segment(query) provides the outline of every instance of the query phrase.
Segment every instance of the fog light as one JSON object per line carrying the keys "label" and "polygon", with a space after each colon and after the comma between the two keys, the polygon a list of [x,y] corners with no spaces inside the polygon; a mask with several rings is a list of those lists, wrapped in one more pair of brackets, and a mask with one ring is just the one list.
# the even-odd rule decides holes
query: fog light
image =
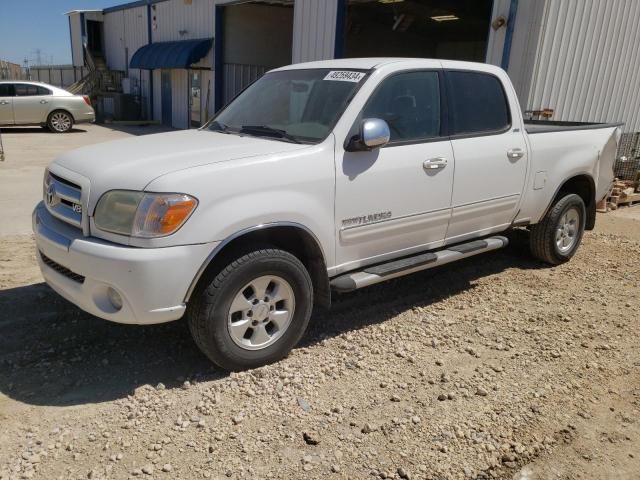
{"label": "fog light", "polygon": [[122,308],[123,304],[122,298],[118,292],[114,289],[110,287],[107,290],[107,295],[110,302],[113,307],[116,311],[118,311]]}

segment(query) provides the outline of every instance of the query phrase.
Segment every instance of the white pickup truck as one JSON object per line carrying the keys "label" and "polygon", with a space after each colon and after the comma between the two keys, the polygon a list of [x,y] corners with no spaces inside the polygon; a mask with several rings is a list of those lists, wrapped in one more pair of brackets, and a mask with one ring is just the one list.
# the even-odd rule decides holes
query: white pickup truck
{"label": "white pickup truck", "polygon": [[596,202],[605,196],[614,176],[612,170],[619,137],[618,125],[540,122],[525,122],[513,88],[505,71],[490,65],[425,59],[365,58],[305,63],[272,70],[245,90],[203,128],[128,139],[82,148],[55,159],[44,174],[44,199],[32,213],[39,263],[46,282],[64,297],[94,315],[115,322],[138,324],[164,323],[186,316],[196,344],[219,366],[233,370],[256,367],[282,358],[296,345],[306,329],[314,305],[330,306],[332,292],[345,292],[506,246],[507,239],[497,234],[518,226],[530,229],[532,255],[552,265],[569,260],[578,248],[584,230],[594,228]]}

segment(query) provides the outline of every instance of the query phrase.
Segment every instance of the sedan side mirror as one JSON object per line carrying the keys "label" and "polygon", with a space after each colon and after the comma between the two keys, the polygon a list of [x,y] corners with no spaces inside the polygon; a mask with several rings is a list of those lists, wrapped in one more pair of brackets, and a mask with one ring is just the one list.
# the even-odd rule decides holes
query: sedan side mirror
{"label": "sedan side mirror", "polygon": [[382,147],[390,142],[390,130],[387,122],[381,119],[373,118],[369,118],[367,119],[363,119],[360,126],[359,134],[351,138],[346,149],[348,151],[357,151],[370,150]]}

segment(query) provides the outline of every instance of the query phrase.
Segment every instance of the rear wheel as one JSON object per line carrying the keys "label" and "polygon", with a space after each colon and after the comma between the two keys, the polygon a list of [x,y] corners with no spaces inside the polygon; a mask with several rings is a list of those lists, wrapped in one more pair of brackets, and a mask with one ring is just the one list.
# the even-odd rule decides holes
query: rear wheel
{"label": "rear wheel", "polygon": [[190,330],[197,345],[216,364],[228,370],[241,370],[258,367],[282,359],[297,344],[307,327],[312,309],[313,289],[310,277],[306,269],[296,257],[285,251],[268,248],[254,251],[239,257],[225,268],[191,301],[187,315]]}
{"label": "rear wheel", "polygon": [[71,115],[67,112],[61,110],[57,110],[50,114],[47,121],[47,125],[50,130],[55,133],[65,133],[71,130],[73,123],[73,119]]}
{"label": "rear wheel", "polygon": [[557,201],[542,220],[538,224],[531,226],[530,248],[533,255],[537,258],[552,265],[556,265],[570,260],[577,250],[581,242],[585,227],[586,210],[584,202],[581,197],[575,194],[568,194]]}

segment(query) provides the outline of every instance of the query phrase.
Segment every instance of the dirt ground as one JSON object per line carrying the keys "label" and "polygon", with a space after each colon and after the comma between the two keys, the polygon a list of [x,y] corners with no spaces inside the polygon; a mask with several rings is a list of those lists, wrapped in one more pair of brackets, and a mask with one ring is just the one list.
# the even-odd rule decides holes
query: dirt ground
{"label": "dirt ground", "polygon": [[212,367],[193,345],[184,322],[148,327],[114,325],[86,315],[42,285],[30,236],[2,236],[0,251],[0,479],[169,478],[367,478],[640,479],[640,372],[639,321],[640,215],[608,214],[599,216],[597,232],[588,233],[578,254],[570,264],[548,269],[526,257],[523,232],[515,232],[507,249],[437,270],[404,278],[338,298],[331,313],[317,312],[301,346],[280,363],[246,373],[229,375]]}
{"label": "dirt ground", "polygon": [[509,248],[335,298],[332,312],[316,311],[301,345],[280,363],[249,372],[230,375],[213,367],[195,347],[184,322],[145,327],[117,325],[91,317],[63,300],[43,284],[36,265],[34,245],[30,234],[0,235],[0,479],[289,479],[307,478],[482,479],[640,479],[640,207],[599,215],[596,231],[587,233],[583,245],[571,263],[550,269],[527,256],[525,232],[512,232]]}

